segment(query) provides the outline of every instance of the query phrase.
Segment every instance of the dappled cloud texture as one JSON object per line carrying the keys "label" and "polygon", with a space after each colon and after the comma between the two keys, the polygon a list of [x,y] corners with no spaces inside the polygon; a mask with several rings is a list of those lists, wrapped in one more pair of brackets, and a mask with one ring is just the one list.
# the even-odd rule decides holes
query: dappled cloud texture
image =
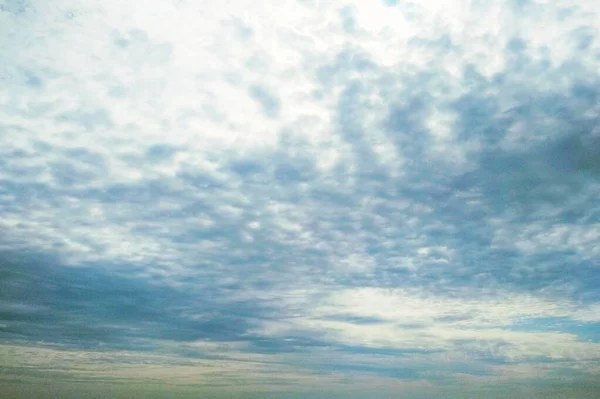
{"label": "dappled cloud texture", "polygon": [[527,0],[487,1],[374,1],[0,0],[0,396],[10,398],[66,397],[289,398],[480,398],[592,398],[600,380],[600,14],[597,1]]}

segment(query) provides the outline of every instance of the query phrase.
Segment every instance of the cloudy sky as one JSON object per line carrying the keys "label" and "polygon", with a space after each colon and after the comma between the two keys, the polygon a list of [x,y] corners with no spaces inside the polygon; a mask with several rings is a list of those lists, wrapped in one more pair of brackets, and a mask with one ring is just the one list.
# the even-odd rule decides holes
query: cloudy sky
{"label": "cloudy sky", "polygon": [[0,387],[6,398],[80,397],[217,398],[477,398],[592,398],[600,377],[600,19],[597,0],[367,0],[361,1],[277,0],[0,0]]}

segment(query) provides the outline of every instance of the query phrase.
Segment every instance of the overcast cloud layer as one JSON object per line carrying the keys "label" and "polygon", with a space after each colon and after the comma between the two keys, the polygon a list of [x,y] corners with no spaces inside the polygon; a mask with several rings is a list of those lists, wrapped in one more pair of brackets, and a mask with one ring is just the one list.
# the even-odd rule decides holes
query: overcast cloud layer
{"label": "overcast cloud layer", "polygon": [[408,397],[591,397],[600,379],[600,10],[597,0],[412,1],[117,0],[0,0],[0,388],[15,398],[31,398],[57,391],[63,397],[166,397],[266,397]]}

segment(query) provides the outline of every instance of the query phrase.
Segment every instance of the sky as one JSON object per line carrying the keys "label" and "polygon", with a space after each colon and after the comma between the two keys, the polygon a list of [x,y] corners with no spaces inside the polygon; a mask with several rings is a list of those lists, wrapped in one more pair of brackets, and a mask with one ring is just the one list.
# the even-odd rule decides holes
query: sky
{"label": "sky", "polygon": [[0,392],[3,398],[378,398],[593,398],[600,387],[600,13],[597,0],[329,1],[293,0],[0,0]]}

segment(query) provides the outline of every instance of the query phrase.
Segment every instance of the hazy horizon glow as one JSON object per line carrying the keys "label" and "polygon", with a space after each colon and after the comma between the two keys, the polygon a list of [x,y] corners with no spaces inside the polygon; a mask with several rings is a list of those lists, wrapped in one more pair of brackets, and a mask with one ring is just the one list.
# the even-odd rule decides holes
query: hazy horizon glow
{"label": "hazy horizon glow", "polygon": [[376,1],[0,0],[0,396],[9,398],[70,397],[279,398],[538,398],[592,398],[600,380],[600,17],[597,1],[530,0],[484,1]]}

